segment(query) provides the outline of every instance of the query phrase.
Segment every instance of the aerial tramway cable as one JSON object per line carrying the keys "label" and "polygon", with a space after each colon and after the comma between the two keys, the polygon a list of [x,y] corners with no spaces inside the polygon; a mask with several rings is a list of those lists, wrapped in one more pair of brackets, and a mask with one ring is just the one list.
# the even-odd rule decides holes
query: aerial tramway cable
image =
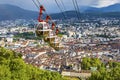
{"label": "aerial tramway cable", "polygon": [[60,0],[63,7],[63,10],[66,17],[67,19],[67,11],[66,13],[67,10],[63,2],[63,0]]}
{"label": "aerial tramway cable", "polygon": [[66,18],[66,17],[64,13],[63,12],[63,11],[57,1],[58,0],[55,0],[56,3],[62,14],[65,20]]}
{"label": "aerial tramway cable", "polygon": [[[35,0],[38,2],[39,6],[42,5],[39,0]],[[48,15],[47,11],[44,11],[46,15]]]}
{"label": "aerial tramway cable", "polygon": [[[51,24],[52,28],[53,31],[56,25],[54,22],[53,20],[52,22],[52,17],[50,17],[46,10],[44,11],[47,16],[47,17],[46,17],[47,22],[48,22],[47,18],[48,16],[48,19],[51,21],[52,25]],[[39,0],[36,1],[40,4],[38,5],[42,5]]]}
{"label": "aerial tramway cable", "polygon": [[40,7],[41,3],[38,1],[40,0],[36,0],[38,3]]}
{"label": "aerial tramway cable", "polygon": [[[75,2],[78,13],[79,14],[80,14],[80,10],[78,5],[77,0],[74,0]],[[80,16],[79,17],[80,19]]]}
{"label": "aerial tramway cable", "polygon": [[76,6],[76,1],[74,0],[72,0],[74,8],[75,8],[75,11],[78,19],[79,21],[79,15],[77,5]]}
{"label": "aerial tramway cable", "polygon": [[[46,12],[46,10],[44,10],[45,14],[47,15],[46,17],[46,20],[45,21],[48,22],[49,19],[52,22],[52,30],[53,30],[53,27],[55,29],[56,24],[52,21],[52,18],[48,15],[48,13]],[[37,1],[37,3],[34,0],[32,0],[35,5],[38,8],[39,11],[41,5],[42,6],[42,5],[39,0],[36,0]],[[57,28],[56,28],[56,31],[57,31]],[[38,3],[38,4],[37,3]]]}
{"label": "aerial tramway cable", "polygon": [[[38,11],[41,5],[42,5],[39,0],[35,0],[37,1],[37,3],[33,0],[32,0],[35,5],[38,9]],[[47,16],[49,14],[45,11],[44,11]],[[39,5],[37,5],[38,2]],[[51,19],[52,19],[52,18],[51,17]]]}
{"label": "aerial tramway cable", "polygon": [[34,0],[32,0],[34,4],[38,9],[39,11],[39,7]]}
{"label": "aerial tramway cable", "polygon": [[[36,0],[37,1],[37,3],[34,0],[32,0],[35,5],[38,9],[39,11],[40,5],[43,5],[39,2],[39,0]],[[46,14],[48,13],[45,11]],[[37,4],[37,3],[39,3]]]}
{"label": "aerial tramway cable", "polygon": [[64,11],[66,11],[66,8],[63,2],[63,0],[60,0],[63,7]]}
{"label": "aerial tramway cable", "polygon": [[78,0],[74,0],[78,13],[79,11],[79,7],[77,1]]}

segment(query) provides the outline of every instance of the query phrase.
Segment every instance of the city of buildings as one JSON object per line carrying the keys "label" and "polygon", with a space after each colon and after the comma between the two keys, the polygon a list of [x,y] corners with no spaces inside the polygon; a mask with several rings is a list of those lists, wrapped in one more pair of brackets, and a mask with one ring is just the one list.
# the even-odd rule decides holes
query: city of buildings
{"label": "city of buildings", "polygon": [[[34,39],[36,38],[35,29],[35,25],[33,24],[36,24],[34,20],[31,20],[27,22],[26,20],[6,21],[4,21],[0,22],[0,46],[10,49],[14,51],[22,54],[22,57],[27,64],[31,64],[41,69],[45,69],[48,70],[61,72],[61,66],[63,66],[62,69],[62,71],[68,71],[68,72],[72,71],[77,72],[83,71],[81,70],[81,66],[80,64],[82,60],[82,58],[87,57],[94,58],[98,58],[104,63],[108,62],[109,61],[114,61],[119,62],[120,60],[120,23],[119,19],[110,19],[98,18],[98,19],[91,21],[84,19],[86,20],[83,20],[79,23],[70,24],[68,23],[58,23],[57,25],[60,30],[60,32],[62,35],[62,37],[60,38],[65,47],[62,49],[58,51],[55,50],[51,47],[42,39]],[[25,36],[20,36],[16,37],[17,34],[21,34],[24,33],[32,33],[34,38],[27,38],[27,40]],[[64,74],[66,72],[62,73]]]}

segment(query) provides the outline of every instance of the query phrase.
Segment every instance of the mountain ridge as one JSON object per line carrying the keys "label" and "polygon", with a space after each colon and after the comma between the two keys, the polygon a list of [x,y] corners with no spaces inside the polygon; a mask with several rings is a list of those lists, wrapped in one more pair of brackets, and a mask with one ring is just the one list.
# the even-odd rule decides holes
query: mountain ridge
{"label": "mountain ridge", "polygon": [[[38,15],[38,13],[39,12],[35,11],[26,10],[16,6],[5,4],[0,4],[0,12],[1,10],[0,17],[0,21],[3,20],[8,20],[23,19],[28,19],[26,20],[31,19],[37,19]],[[106,7],[101,8],[87,7],[85,8],[84,6],[83,11],[84,12],[81,12],[82,10],[80,12],[82,13],[78,14],[82,17],[84,16],[82,15],[96,16],[111,17],[111,16],[114,17],[120,17],[120,8],[119,10],[120,4],[116,4]],[[73,18],[77,17],[76,14],[77,13],[73,10],[69,11],[67,11],[63,12],[67,15],[67,18]],[[62,13],[53,13],[51,14],[50,14],[53,19],[64,19]]]}
{"label": "mountain ridge", "polygon": [[33,19],[37,18],[37,16],[38,12],[27,10],[23,9],[19,7],[7,4],[0,4],[0,12],[1,10],[0,16],[0,20],[8,20],[13,19],[11,20],[18,19],[25,19],[23,18],[28,19]]}

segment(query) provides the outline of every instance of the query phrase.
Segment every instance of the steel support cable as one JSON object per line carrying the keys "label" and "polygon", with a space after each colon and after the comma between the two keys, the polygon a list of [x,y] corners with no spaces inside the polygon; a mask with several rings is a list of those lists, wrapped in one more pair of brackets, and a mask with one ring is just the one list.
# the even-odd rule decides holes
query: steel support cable
{"label": "steel support cable", "polygon": [[41,5],[40,1],[39,0],[35,0],[38,2],[39,6]]}
{"label": "steel support cable", "polygon": [[[80,14],[80,10],[78,5],[77,0],[74,0],[75,2],[78,13],[78,16]],[[80,15],[79,18],[80,20]]]}
{"label": "steel support cable", "polygon": [[[42,5],[39,0],[35,0],[38,2],[39,6]],[[46,10],[44,11],[47,16],[48,14]]]}
{"label": "steel support cable", "polygon": [[78,14],[76,5],[74,0],[72,0],[75,10],[78,20],[79,20],[79,15]]}
{"label": "steel support cable", "polygon": [[74,0],[74,3],[76,8],[76,12],[78,16],[78,20],[80,20],[79,16],[79,12],[76,0]]}
{"label": "steel support cable", "polygon": [[[38,8],[39,11],[39,7],[34,0],[32,0],[34,5]],[[34,26],[34,31],[35,29],[36,23]],[[36,34],[35,32],[35,36],[36,38]]]}
{"label": "steel support cable", "polygon": [[65,12],[66,8],[62,0],[60,0],[64,10]]}
{"label": "steel support cable", "polygon": [[[46,15],[49,15],[47,11],[45,11]],[[52,21],[52,19],[53,20],[51,16],[50,19],[51,17],[51,23],[52,22],[54,23],[54,21]],[[48,4],[49,6],[49,2],[46,0],[46,1]]]}
{"label": "steel support cable", "polygon": [[[40,9],[40,5],[43,5],[37,0],[35,1],[37,1],[39,5],[37,5],[37,3],[33,0],[32,0],[35,5],[38,9],[39,10]],[[45,13],[47,14],[46,10]]]}
{"label": "steel support cable", "polygon": [[64,11],[68,11],[67,10],[63,2],[63,0],[60,0],[63,7],[63,10],[66,17],[67,19],[67,12]]}
{"label": "steel support cable", "polygon": [[78,0],[74,0],[78,13],[79,11],[79,7],[77,1]]}
{"label": "steel support cable", "polygon": [[[38,9],[39,11],[40,5],[42,5],[39,0],[35,0],[38,2],[39,6],[37,4],[34,0],[32,0],[35,5]],[[45,14],[48,15],[48,14],[45,10]],[[52,19],[51,17],[51,22],[53,22]]]}
{"label": "steel support cable", "polygon": [[32,0],[33,3],[37,8],[39,11],[39,6],[37,4],[34,0]]}
{"label": "steel support cable", "polygon": [[[38,2],[39,6],[38,6],[34,0],[32,0],[35,5],[38,9],[39,11],[40,5],[42,5],[39,1],[39,0],[36,1]],[[52,22],[52,17],[50,21],[53,23],[55,22],[53,20]],[[45,11],[44,11],[47,16],[49,14]]]}
{"label": "steel support cable", "polygon": [[[39,5],[39,7],[42,5],[39,0],[36,0]],[[48,15],[46,11],[44,11],[46,15]]]}
{"label": "steel support cable", "polygon": [[32,0],[34,4],[38,9],[39,11],[39,7],[34,0]]}
{"label": "steel support cable", "polygon": [[66,17],[64,13],[63,12],[63,11],[57,1],[58,0],[55,0],[56,3],[62,14],[65,20],[66,18]]}
{"label": "steel support cable", "polygon": [[66,17],[64,13],[62,12],[64,12],[58,3],[57,0],[55,0],[56,3],[62,14],[65,20],[66,18]]}

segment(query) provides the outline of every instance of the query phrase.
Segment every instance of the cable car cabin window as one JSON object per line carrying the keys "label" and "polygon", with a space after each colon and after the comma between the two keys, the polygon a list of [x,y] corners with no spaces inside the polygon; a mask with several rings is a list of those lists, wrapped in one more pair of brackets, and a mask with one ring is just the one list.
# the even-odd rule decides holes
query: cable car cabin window
{"label": "cable car cabin window", "polygon": [[49,28],[49,26],[46,22],[46,24],[44,24],[44,28],[47,29]]}
{"label": "cable car cabin window", "polygon": [[50,32],[50,36],[54,36],[54,33],[52,32]]}
{"label": "cable car cabin window", "polygon": [[40,23],[37,28],[37,30],[41,30],[43,27],[42,23],[41,25]]}

